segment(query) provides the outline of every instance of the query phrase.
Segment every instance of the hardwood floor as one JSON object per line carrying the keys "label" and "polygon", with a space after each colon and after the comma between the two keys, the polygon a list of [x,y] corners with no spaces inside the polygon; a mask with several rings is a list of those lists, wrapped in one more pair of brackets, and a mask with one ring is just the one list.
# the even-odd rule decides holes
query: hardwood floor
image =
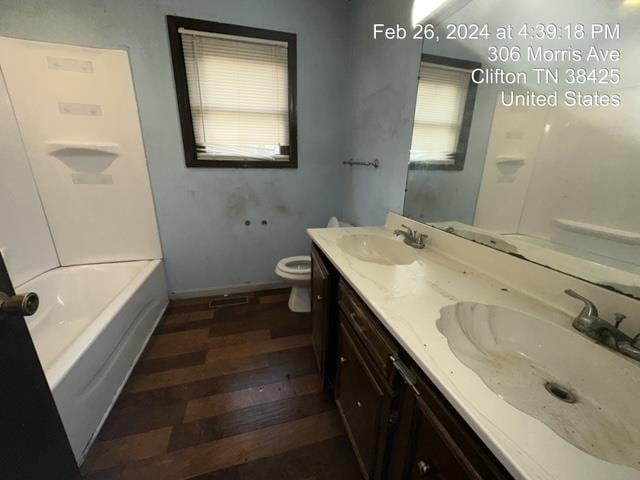
{"label": "hardwood floor", "polygon": [[[311,345],[309,314],[291,313],[287,307],[288,291],[275,290],[236,296],[172,301],[82,466],[84,480],[242,480],[246,479],[321,480],[359,479],[359,469],[332,400],[323,392]],[[217,306],[209,309],[211,299]]]}

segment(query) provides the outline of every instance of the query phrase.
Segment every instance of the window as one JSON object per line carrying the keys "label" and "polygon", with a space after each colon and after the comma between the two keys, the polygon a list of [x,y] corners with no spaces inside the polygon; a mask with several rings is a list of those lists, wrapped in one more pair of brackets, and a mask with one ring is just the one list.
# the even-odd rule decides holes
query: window
{"label": "window", "polygon": [[422,58],[419,77],[414,124],[410,157],[410,168],[442,169],[447,170],[463,170],[475,99],[477,86],[471,79],[472,70],[481,66],[476,63],[424,54]]}
{"label": "window", "polygon": [[167,16],[186,163],[188,167],[232,167],[297,168],[296,110],[296,34]]}

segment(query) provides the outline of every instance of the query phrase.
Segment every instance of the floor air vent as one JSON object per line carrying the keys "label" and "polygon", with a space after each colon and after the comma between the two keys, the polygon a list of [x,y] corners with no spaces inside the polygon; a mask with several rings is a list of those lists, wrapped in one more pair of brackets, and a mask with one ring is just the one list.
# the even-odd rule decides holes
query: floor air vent
{"label": "floor air vent", "polygon": [[212,299],[209,303],[209,308],[219,308],[228,307],[232,306],[245,305],[249,303],[249,298],[246,294],[242,296],[224,296]]}

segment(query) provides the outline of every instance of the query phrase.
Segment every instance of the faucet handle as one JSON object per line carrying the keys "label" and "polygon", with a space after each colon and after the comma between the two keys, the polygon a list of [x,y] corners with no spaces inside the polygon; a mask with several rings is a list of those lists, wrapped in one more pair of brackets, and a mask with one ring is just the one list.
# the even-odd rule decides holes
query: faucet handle
{"label": "faucet handle", "polygon": [[581,311],[580,316],[598,317],[599,313],[597,308],[590,300],[571,289],[566,289],[565,292],[566,294],[583,302],[584,304],[583,310]]}
{"label": "faucet handle", "polygon": [[619,327],[623,320],[627,318],[627,316],[623,314],[619,313],[615,313],[614,316],[615,328],[619,328]]}
{"label": "faucet handle", "polygon": [[401,224],[401,227],[407,230],[408,233],[413,234],[413,229],[410,227],[404,224]]}
{"label": "faucet handle", "polygon": [[427,234],[417,233],[416,231],[416,243],[419,245],[423,245],[425,244],[425,240],[429,237],[428,236]]}

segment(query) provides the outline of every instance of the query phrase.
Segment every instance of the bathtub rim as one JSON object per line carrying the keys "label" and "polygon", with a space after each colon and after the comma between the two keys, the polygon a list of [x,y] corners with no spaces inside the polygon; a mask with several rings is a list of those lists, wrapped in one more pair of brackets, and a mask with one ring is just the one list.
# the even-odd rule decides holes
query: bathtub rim
{"label": "bathtub rim", "polygon": [[[65,377],[76,364],[85,351],[94,344],[111,321],[146,280],[158,268],[162,268],[162,259],[147,259],[141,260],[91,264],[62,267],[57,268],[68,268],[89,266],[114,265],[136,263],[146,263],[143,267],[126,283],[116,296],[111,299],[93,320],[71,344],[69,348],[64,352],[48,367],[42,366],[50,388],[53,392]],[[33,281],[41,276],[38,276],[29,281]],[[54,269],[47,272],[58,270]]]}

